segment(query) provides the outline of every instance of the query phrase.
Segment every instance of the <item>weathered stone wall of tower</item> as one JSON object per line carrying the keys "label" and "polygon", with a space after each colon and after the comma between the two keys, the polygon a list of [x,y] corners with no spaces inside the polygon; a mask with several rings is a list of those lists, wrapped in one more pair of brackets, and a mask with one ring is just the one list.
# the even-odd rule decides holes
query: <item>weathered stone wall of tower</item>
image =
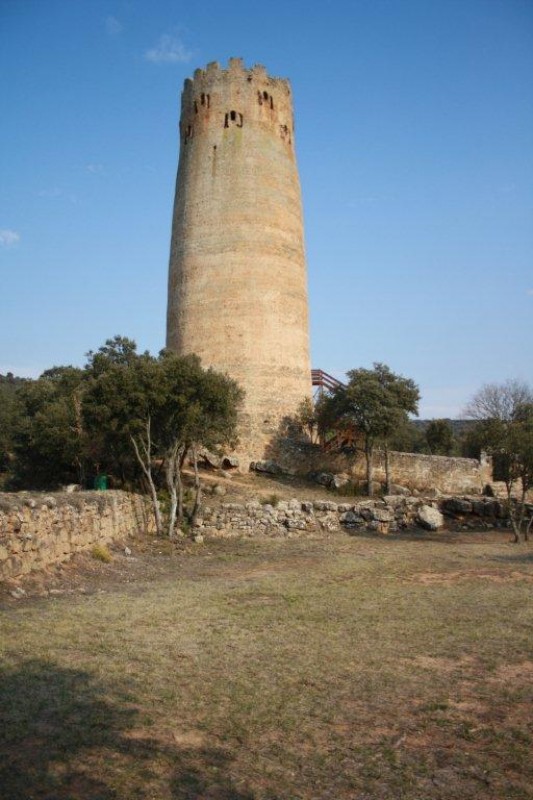
{"label": "weathered stone wall of tower", "polygon": [[211,366],[234,377],[247,392],[242,416],[239,453],[250,460],[260,458],[283,417],[294,412],[301,399],[311,394],[309,350],[307,289],[300,188],[294,151],[294,124],[291,91],[288,81],[270,77],[262,66],[245,69],[241,59],[231,59],[227,71],[212,63],[184,83],[180,124],[180,155],[176,191],[170,260],[167,329],[167,346],[181,354],[198,353],[204,366]]}

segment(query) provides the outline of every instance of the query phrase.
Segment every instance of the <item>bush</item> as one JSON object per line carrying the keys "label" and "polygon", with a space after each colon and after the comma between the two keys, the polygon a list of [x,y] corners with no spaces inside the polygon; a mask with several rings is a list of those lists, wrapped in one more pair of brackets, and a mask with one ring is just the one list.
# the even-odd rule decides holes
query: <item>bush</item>
{"label": "bush", "polygon": [[110,563],[112,560],[112,556],[106,545],[98,544],[94,545],[91,551],[91,554],[93,558],[100,561],[104,563]]}
{"label": "bush", "polygon": [[262,505],[267,505],[267,504],[271,505],[275,507],[279,504],[281,498],[276,494],[272,494],[267,496],[260,499],[261,506]]}

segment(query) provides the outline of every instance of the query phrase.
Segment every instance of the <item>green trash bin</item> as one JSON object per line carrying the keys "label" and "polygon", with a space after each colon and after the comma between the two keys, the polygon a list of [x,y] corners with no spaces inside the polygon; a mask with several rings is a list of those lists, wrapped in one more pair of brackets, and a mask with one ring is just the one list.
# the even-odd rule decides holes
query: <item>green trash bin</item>
{"label": "green trash bin", "polygon": [[100,474],[95,477],[94,486],[95,490],[99,490],[102,491],[107,490],[108,486],[108,476],[105,474]]}

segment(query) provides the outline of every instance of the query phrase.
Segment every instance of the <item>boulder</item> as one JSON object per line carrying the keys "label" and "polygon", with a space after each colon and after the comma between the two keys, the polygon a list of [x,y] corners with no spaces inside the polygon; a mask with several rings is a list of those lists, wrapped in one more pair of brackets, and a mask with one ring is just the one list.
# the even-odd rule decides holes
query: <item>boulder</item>
{"label": "boulder", "polygon": [[275,462],[270,460],[260,461],[250,463],[250,469],[257,472],[278,475],[283,472],[282,468]]}
{"label": "boulder", "polygon": [[333,474],[330,486],[338,490],[346,486],[350,483],[350,476],[346,473]]}
{"label": "boulder", "polygon": [[450,497],[444,499],[442,503],[442,507],[444,511],[453,514],[468,514],[473,512],[473,505],[471,501],[459,498]]}
{"label": "boulder", "polygon": [[417,512],[417,520],[425,529],[434,531],[443,526],[444,521],[443,516],[437,508],[427,505],[421,505]]}
{"label": "boulder", "polygon": [[393,495],[410,496],[411,492],[408,488],[397,484],[390,484],[390,494]]}
{"label": "boulder", "polygon": [[321,472],[316,474],[314,480],[319,484],[323,486],[328,487],[332,486],[335,477],[332,473],[326,472]]}
{"label": "boulder", "polygon": [[390,522],[394,517],[393,513],[389,510],[385,508],[375,508],[372,513],[373,513],[373,519],[383,523]]}
{"label": "boulder", "polygon": [[239,467],[239,459],[235,456],[223,456],[221,465],[223,470],[236,469]]}
{"label": "boulder", "polygon": [[346,511],[340,515],[340,522],[347,527],[353,527],[362,522],[361,517],[357,514],[352,511]]}
{"label": "boulder", "polygon": [[204,448],[199,451],[199,460],[206,466],[213,469],[217,469],[221,467],[222,461],[220,457]]}

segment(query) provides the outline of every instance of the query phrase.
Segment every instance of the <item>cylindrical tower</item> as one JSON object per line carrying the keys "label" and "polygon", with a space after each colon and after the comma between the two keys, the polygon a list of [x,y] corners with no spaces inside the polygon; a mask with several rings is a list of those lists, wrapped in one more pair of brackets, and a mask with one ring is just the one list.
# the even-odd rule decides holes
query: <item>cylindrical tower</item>
{"label": "cylindrical tower", "polygon": [[197,353],[204,364],[234,377],[246,392],[240,428],[239,454],[250,459],[264,458],[269,441],[274,437],[284,416],[293,414],[303,398],[311,396],[307,289],[300,188],[295,156],[292,101],[289,81],[270,77],[262,66],[245,69],[241,59],[230,59],[227,71],[214,62],[185,81],[182,97],[180,125],[180,153],[173,220],[168,291],[167,347],[181,354]]}

